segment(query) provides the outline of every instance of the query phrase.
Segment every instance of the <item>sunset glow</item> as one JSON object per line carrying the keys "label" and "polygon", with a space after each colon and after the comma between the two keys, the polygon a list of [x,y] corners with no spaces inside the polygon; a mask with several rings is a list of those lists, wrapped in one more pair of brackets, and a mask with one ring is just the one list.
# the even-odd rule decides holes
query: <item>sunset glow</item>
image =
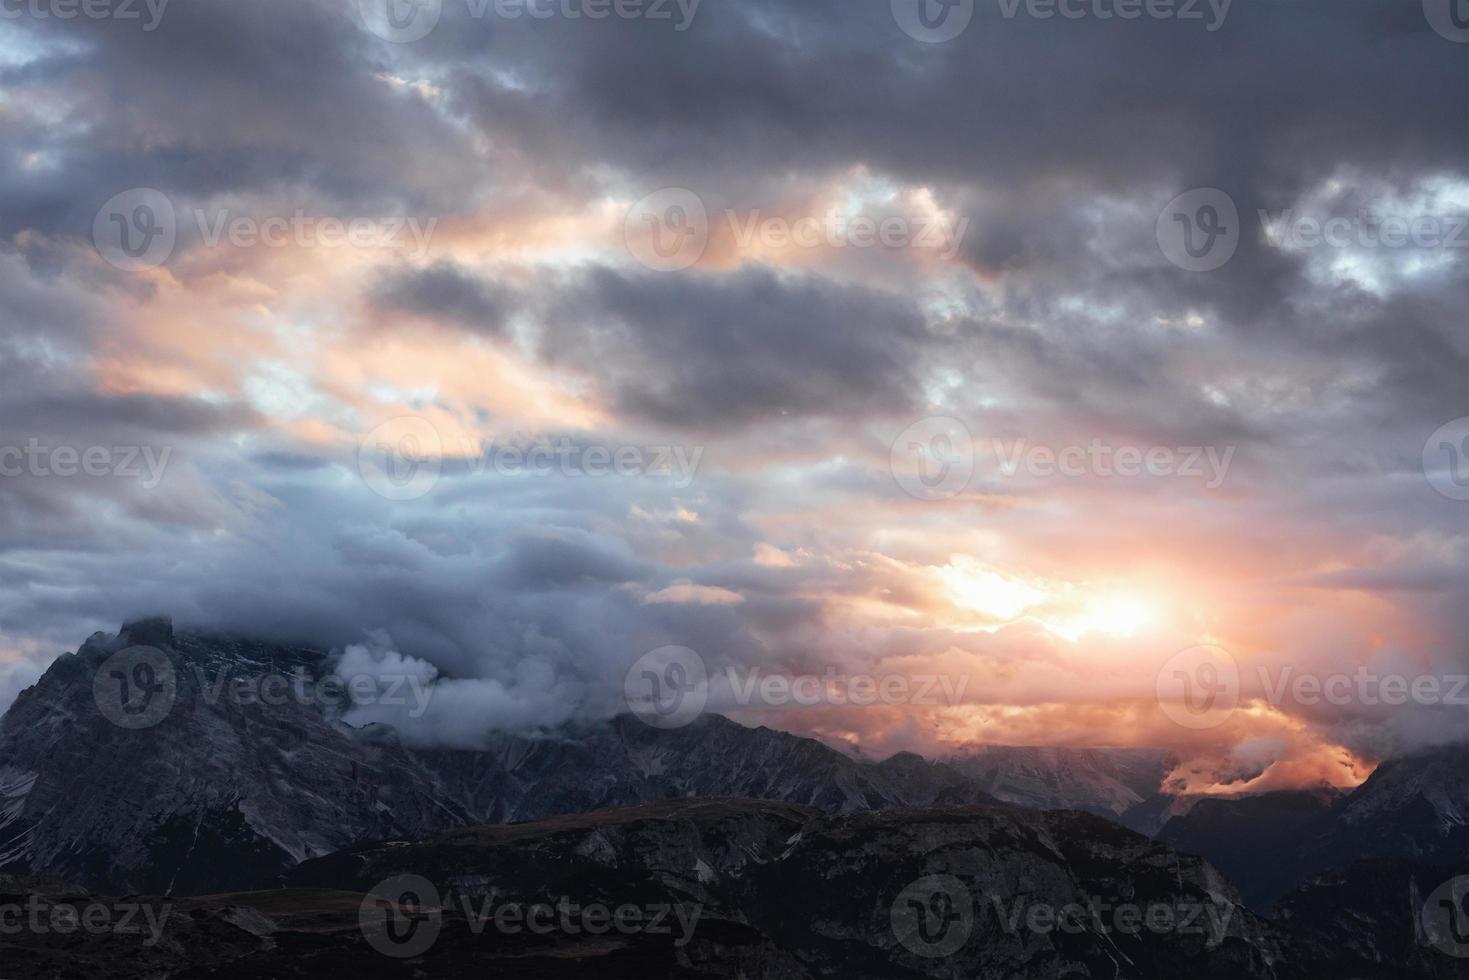
{"label": "sunset glow", "polygon": [[[347,645],[376,630],[442,672],[506,692],[480,724],[556,725],[620,713],[625,674],[649,649],[687,647],[720,671],[938,676],[967,682],[956,704],[887,706],[726,706],[731,713],[880,755],[904,749],[944,752],[964,743],[1168,746],[1196,790],[1354,780],[1391,751],[1453,739],[1469,724],[1437,703],[1310,705],[1289,685],[1358,669],[1438,677],[1462,667],[1467,533],[1461,493],[1465,373],[1463,253],[1380,247],[1267,236],[1288,212],[1422,218],[1467,205],[1461,152],[1362,92],[1363,105],[1234,127],[1238,64],[1097,73],[1098,61],[975,29],[960,48],[905,39],[884,2],[833,25],[810,10],[708,4],[688,33],[629,32],[605,46],[584,23],[445,24],[414,44],[381,39],[322,0],[303,0],[266,15],[247,3],[179,5],[158,48],[80,20],[64,45],[43,21],[6,22],[0,67],[16,73],[0,108],[11,158],[0,242],[9,449],[137,449],[139,476],[5,476],[6,643],[0,689],[7,702],[78,636],[164,604],[179,620]],[[249,70],[190,57],[167,95],[136,70],[195,37],[239,37]],[[1219,266],[1198,268],[1205,218],[1233,206],[1246,232]],[[1159,83],[1186,70],[1219,74],[1187,113],[1151,113]],[[1357,60],[1381,56],[1376,41],[1302,81],[1314,90],[1360,90]],[[1161,58],[1170,47],[1125,29],[1106,36],[1108,66]],[[1203,643],[1227,649],[1234,674],[1170,667],[1173,657]],[[1289,66],[1295,49],[1264,28],[1238,49]],[[747,98],[692,98],[724,70]],[[1192,727],[1219,685],[1231,686],[1232,710]],[[1391,24],[1363,36],[1441,40]],[[812,83],[829,58],[845,68],[840,83]],[[1406,86],[1431,69],[1405,56]]]}

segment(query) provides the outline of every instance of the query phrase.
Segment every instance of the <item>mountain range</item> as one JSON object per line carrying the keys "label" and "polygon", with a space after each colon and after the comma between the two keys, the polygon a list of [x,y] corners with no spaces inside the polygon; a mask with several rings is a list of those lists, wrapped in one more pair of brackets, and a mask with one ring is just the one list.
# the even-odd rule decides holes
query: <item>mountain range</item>
{"label": "mountain range", "polygon": [[[540,963],[528,976],[556,976],[557,956],[596,965],[598,976],[1303,976],[1327,963],[1338,976],[1469,976],[1469,965],[1426,944],[1417,914],[1436,887],[1463,871],[1469,780],[1457,747],[1390,761],[1351,794],[1297,791],[1236,799],[1170,800],[1157,790],[1176,760],[1163,750],[977,747],[934,762],[906,752],[877,763],[853,758],[817,741],[708,715],[681,729],[658,730],[629,715],[537,734],[488,733],[480,750],[410,748],[385,726],[353,727],[320,698],[231,697],[230,678],[292,677],[306,690],[328,678],[332,660],[320,649],[177,631],[166,619],[144,619],[90,639],[55,662],[0,720],[0,894],[150,895],[191,908],[190,929],[125,964],[98,958],[91,976],[307,976],[311,963],[362,957],[360,976],[456,975],[449,963]],[[695,902],[707,922],[697,942],[675,947],[643,935],[556,951],[528,938],[486,951],[463,904],[439,910],[443,938],[413,968],[377,955],[354,916],[380,882],[408,875],[430,883],[440,898],[526,902],[562,895]],[[1087,926],[1075,934],[1023,926],[1030,909],[1184,905],[1228,919],[1211,942]],[[929,956],[939,894],[952,912],[958,890],[971,938],[944,957]],[[156,716],[126,717],[108,699],[117,683],[150,690],[168,703]],[[0,951],[47,970],[54,948],[0,936]],[[1143,813],[1160,825],[1154,839],[1123,826]],[[224,973],[188,972],[217,959]],[[66,970],[87,960],[73,949]]]}

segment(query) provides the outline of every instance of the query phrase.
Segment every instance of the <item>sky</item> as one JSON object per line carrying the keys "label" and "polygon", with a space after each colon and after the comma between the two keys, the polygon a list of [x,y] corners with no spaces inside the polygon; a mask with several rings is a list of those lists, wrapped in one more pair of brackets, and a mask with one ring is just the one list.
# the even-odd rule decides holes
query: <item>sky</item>
{"label": "sky", "polygon": [[[905,748],[939,755],[968,743],[1173,746],[1182,754],[1173,785],[1207,793],[1360,781],[1382,757],[1464,739],[1469,493],[1457,456],[1469,450],[1469,122],[1469,19],[1445,0],[1239,0],[1235,3],[989,0],[618,0],[421,0],[95,0],[6,0],[0,27],[0,706],[89,634],[154,611],[196,627],[306,640],[445,678],[443,699],[414,724],[417,739],[462,744],[488,727],[523,729],[615,714],[651,652],[678,647],[710,677],[708,708],[880,756]],[[752,691],[749,679],[822,677],[808,703]],[[898,680],[883,704],[835,696],[861,678]]]}

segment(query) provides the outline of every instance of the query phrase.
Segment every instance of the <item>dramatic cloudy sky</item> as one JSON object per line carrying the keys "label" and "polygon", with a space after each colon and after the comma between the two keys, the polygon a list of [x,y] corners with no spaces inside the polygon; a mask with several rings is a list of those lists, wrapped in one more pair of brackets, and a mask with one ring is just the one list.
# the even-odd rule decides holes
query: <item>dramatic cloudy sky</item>
{"label": "dramatic cloudy sky", "polygon": [[[483,725],[521,726],[619,710],[624,674],[645,652],[673,644],[695,650],[709,668],[964,679],[957,704],[738,709],[738,716],[883,752],[964,742],[1178,745],[1191,760],[1177,778],[1238,787],[1355,780],[1382,754],[1464,735],[1465,705],[1268,702],[1259,677],[1358,670],[1439,677],[1469,670],[1469,506],[1443,443],[1462,445],[1469,410],[1469,127],[1469,37],[1434,0],[1243,0],[1214,6],[1083,4],[1052,18],[1002,0],[965,0],[937,33],[921,29],[916,0],[709,0],[593,19],[596,2],[544,1],[545,18],[454,0],[395,35],[375,0],[185,0],[63,19],[55,2],[5,0],[0,32],[0,445],[0,667],[0,703],[88,634],[152,610],[190,624],[397,650],[465,681],[432,723],[452,738]],[[1226,649],[1242,676],[1238,710],[1206,728],[1176,723],[1155,693],[1171,657],[1200,643]],[[1154,471],[1125,476],[1122,456],[1052,471],[1021,449],[1156,449]],[[495,462],[494,449],[542,443],[576,448],[547,474]],[[1259,212],[1353,222],[1328,242],[1267,227]],[[601,476],[595,459],[633,447],[647,464]],[[1179,243],[1189,229],[1215,250],[1192,260]],[[329,242],[331,221],[359,223],[354,242]],[[63,475],[96,446],[93,471]],[[782,237],[780,221],[820,234]]]}

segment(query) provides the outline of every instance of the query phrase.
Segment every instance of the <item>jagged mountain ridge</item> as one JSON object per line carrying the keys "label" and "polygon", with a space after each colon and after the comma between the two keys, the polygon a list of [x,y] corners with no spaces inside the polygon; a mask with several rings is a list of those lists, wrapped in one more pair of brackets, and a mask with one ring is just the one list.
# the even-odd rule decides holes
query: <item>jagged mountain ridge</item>
{"label": "jagged mountain ridge", "polygon": [[[1115,976],[1163,977],[1306,977],[1325,965],[1356,966],[1326,950],[1303,947],[1242,908],[1231,886],[1206,864],[1094,816],[1066,811],[1040,812],[1003,804],[930,810],[895,809],[834,815],[811,808],[751,801],[699,799],[559,818],[529,825],[475,827],[415,843],[389,842],[305,863],[290,875],[294,887],[362,891],[403,874],[432,881],[443,901],[453,894],[495,904],[551,902],[561,895],[611,904],[628,896],[699,905],[708,948],[695,943],[660,967],[672,975],[779,978]],[[1216,914],[1198,934],[1090,929],[1035,931],[1006,918],[1035,902],[1058,909],[1071,905],[1209,907]],[[939,957],[905,944],[895,929],[893,910],[911,884],[948,875],[956,908],[964,908],[963,941]],[[461,935],[424,966],[468,961],[475,946]],[[519,966],[525,954],[496,937],[501,953]],[[599,963],[581,975],[613,975]]]}
{"label": "jagged mountain ridge", "polygon": [[1001,800],[1039,809],[1076,808],[1116,820],[1157,792],[1166,774],[1178,765],[1176,756],[1168,750],[1144,748],[1079,748],[983,745],[970,747],[943,758],[945,762],[977,781],[980,789]]}
{"label": "jagged mountain ridge", "polygon": [[[94,635],[74,654],[62,655],[0,720],[0,867],[65,877],[106,892],[191,892],[231,886],[243,875],[266,878],[304,860],[365,839],[433,832],[472,819],[392,738],[354,731],[330,719],[314,705],[290,698],[275,706],[210,695],[211,671],[305,670],[321,660],[320,651],[174,635],[167,623],[147,621],[128,625],[116,636]],[[154,727],[128,731],[104,717],[92,690],[97,672],[112,654],[139,643],[167,652],[178,688],[171,712]]]}
{"label": "jagged mountain ridge", "polygon": [[[220,693],[216,678],[276,672],[317,677],[325,668],[323,651],[175,632],[166,620],[130,622],[115,637],[100,633],[54,663],[0,720],[0,868],[63,876],[103,891],[184,894],[240,888],[269,881],[297,863],[367,840],[417,836],[479,822],[535,819],[565,813],[695,795],[741,795],[809,804],[835,813],[904,805],[973,803],[990,799],[959,773],[915,756],[901,755],[877,764],[855,760],[813,740],[708,716],[681,730],[663,733],[626,716],[559,736],[493,735],[484,751],[411,751],[383,726],[352,728],[314,702],[242,703]],[[167,716],[152,728],[126,731],[104,717],[93,695],[93,680],[109,656],[138,644],[162,650],[177,680],[177,698]]]}
{"label": "jagged mountain ridge", "polygon": [[1444,746],[1385,761],[1360,786],[1346,794],[1330,790],[1277,792],[1230,800],[1205,800],[1165,823],[1157,838],[1206,858],[1231,876],[1253,907],[1265,908],[1320,875],[1337,871],[1360,859],[1380,860],[1404,869],[1448,865],[1462,860],[1469,851],[1469,761],[1462,746]]}

